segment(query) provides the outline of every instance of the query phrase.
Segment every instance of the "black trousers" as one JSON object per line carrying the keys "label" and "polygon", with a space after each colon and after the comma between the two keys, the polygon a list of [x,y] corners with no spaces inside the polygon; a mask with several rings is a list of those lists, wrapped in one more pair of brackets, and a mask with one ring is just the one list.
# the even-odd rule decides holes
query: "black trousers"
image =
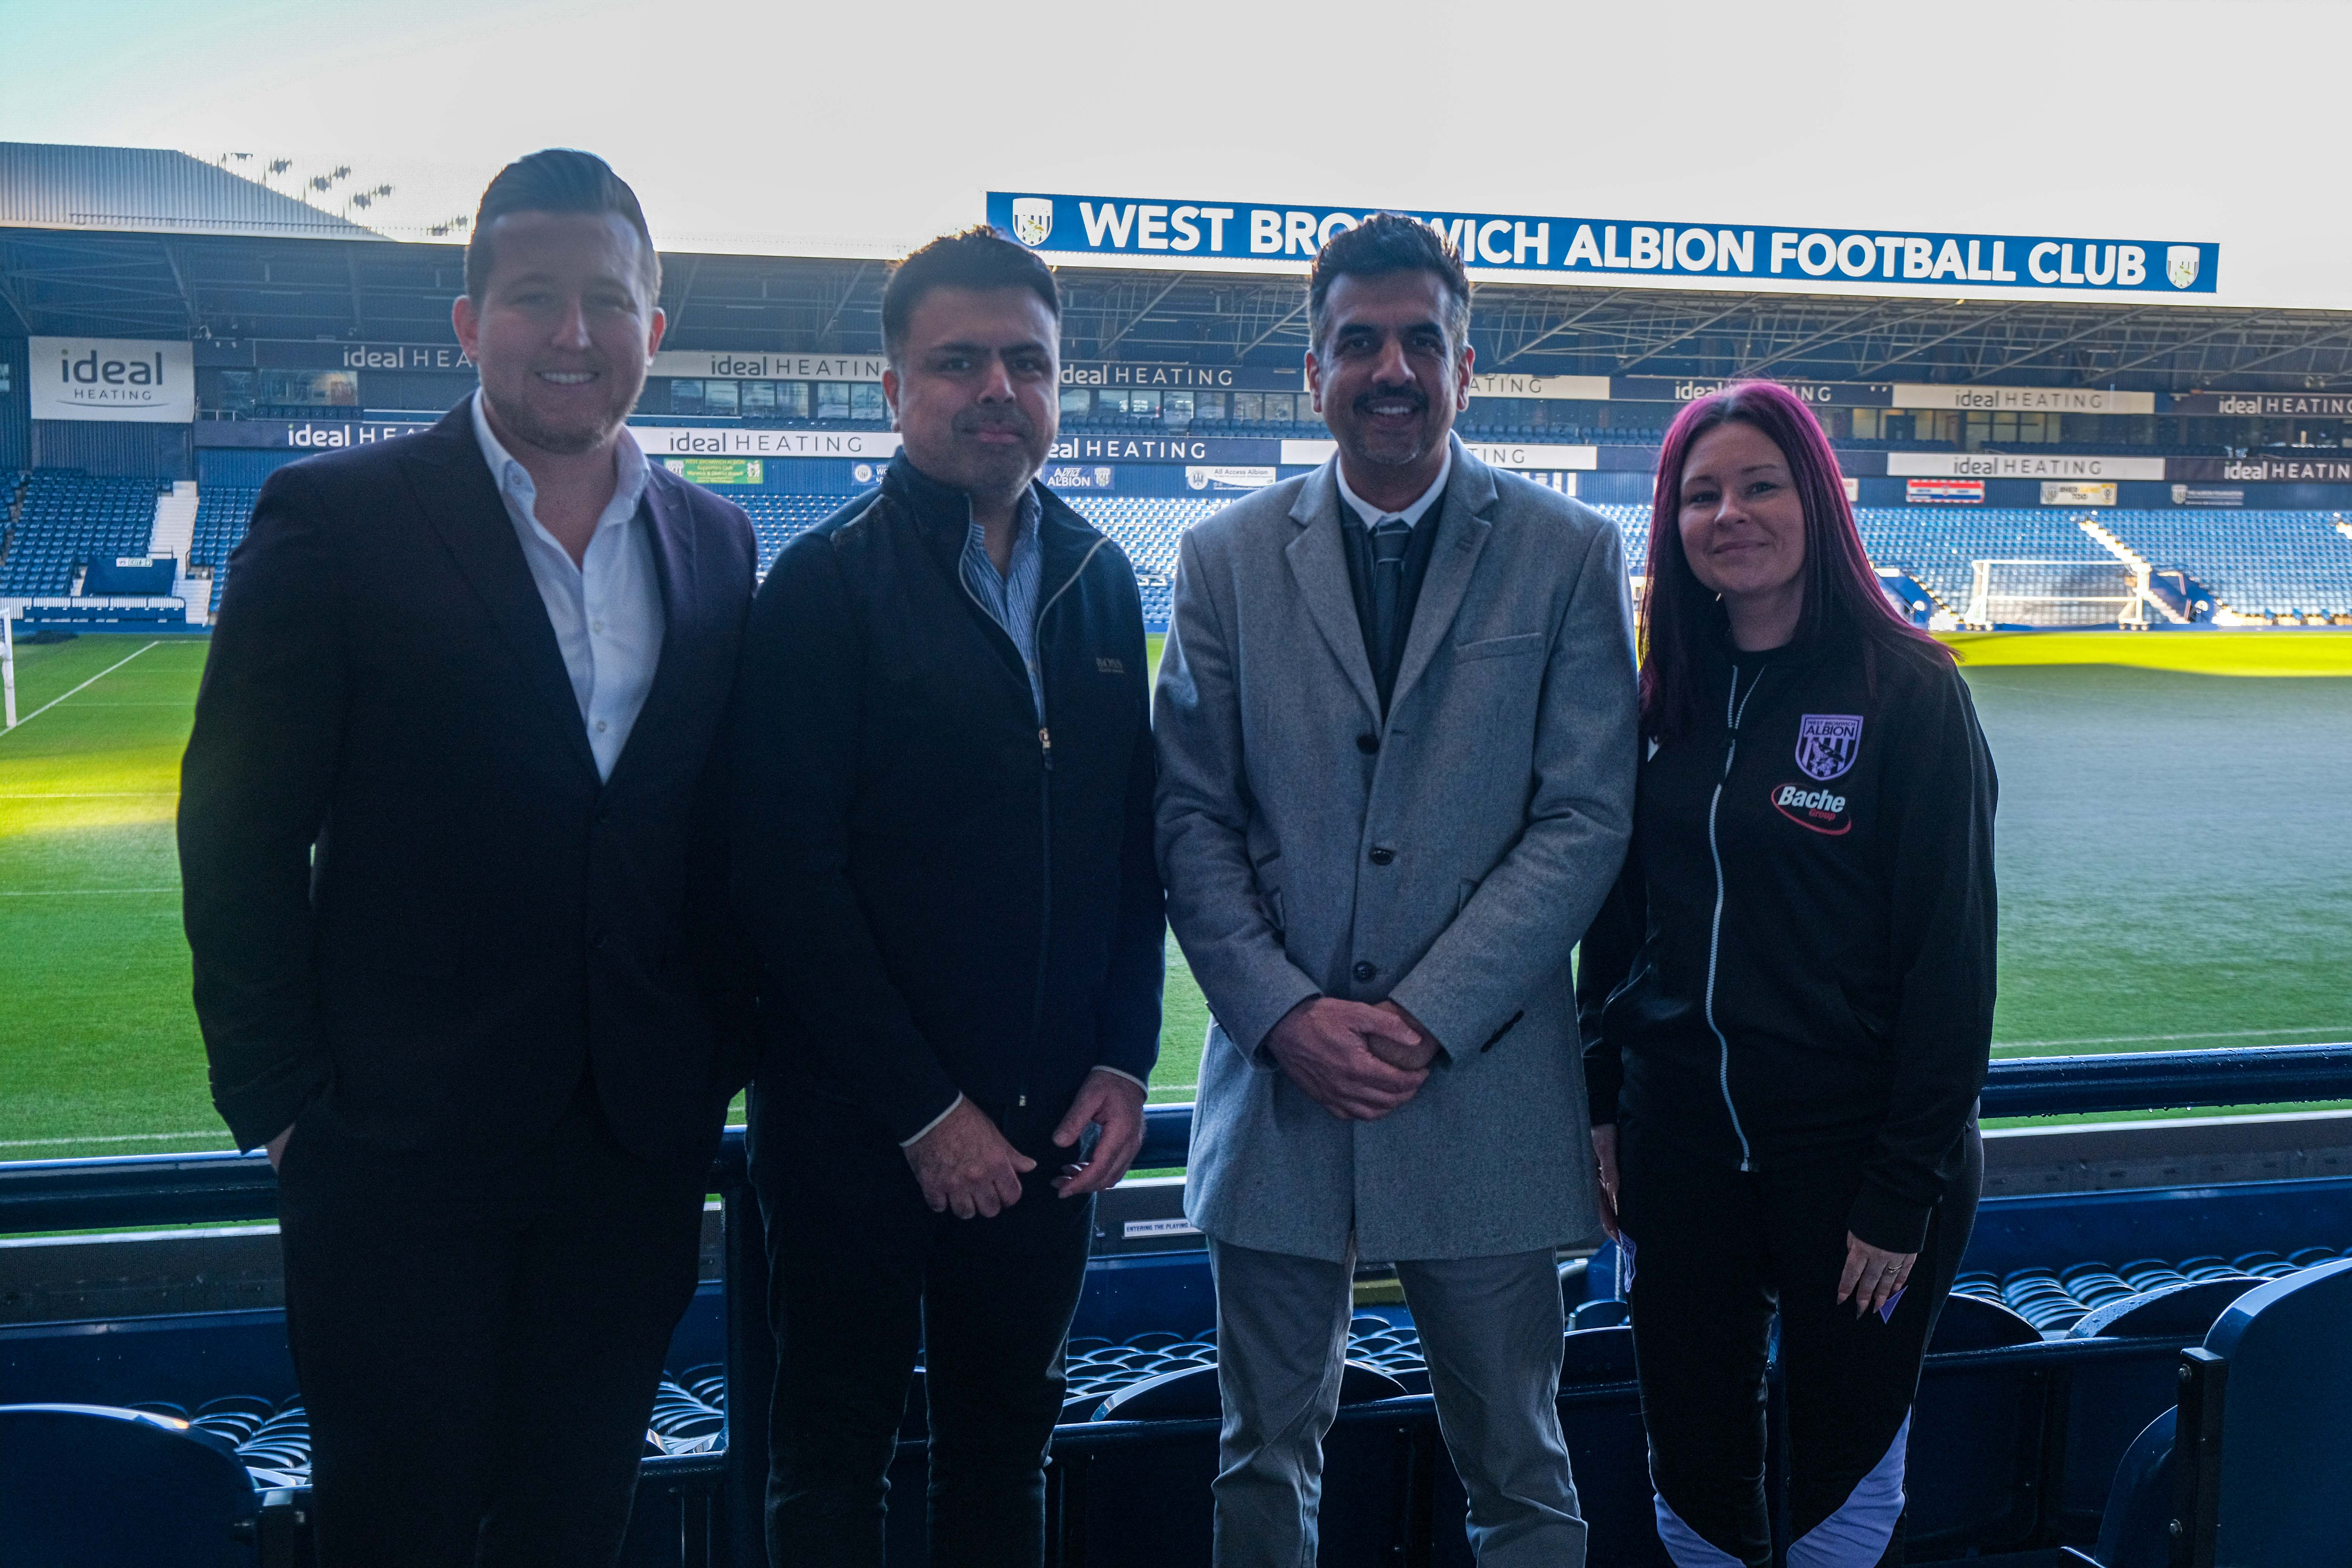
{"label": "black trousers", "polygon": [[1965,1133],[1968,1165],[1932,1215],[1921,1254],[1891,1314],[1860,1316],[1834,1300],[1846,1257],[1847,1216],[1862,1181],[1863,1151],[1755,1173],[1691,1158],[1627,1120],[1621,1132],[1621,1230],[1633,1244],[1633,1279],[1629,1296],[1660,1533],[1679,1568],[1766,1568],[1771,1562],[1771,1511],[1766,1494],[1768,1347],[1776,1310],[1787,1421],[1786,1525],[1790,1568],[1898,1568],[1903,1561],[1903,1463],[1922,1357],[1969,1241],[1981,1180],[1981,1147],[1973,1123]]}
{"label": "black trousers", "polygon": [[929,1544],[932,1568],[1017,1568],[1044,1562],[1045,1455],[1065,1396],[1063,1348],[1083,1284],[1091,1237],[1093,1199],[1061,1199],[1047,1184],[1069,1154],[1050,1148],[1051,1120],[991,1107],[1009,1140],[1037,1163],[1017,1203],[991,1219],[932,1213],[902,1152],[883,1128],[852,1105],[793,1085],[755,1088],[751,1112],[751,1175],[761,1203],[771,1258],[770,1310],[781,1355],[772,1415],[767,1543],[773,1568],[867,1568],[883,1563],[887,1479],[919,1352],[923,1360],[929,1427]]}
{"label": "black trousers", "polygon": [[612,1563],[624,1543],[653,1399],[671,1333],[695,1291],[706,1172],[655,1169],[615,1143],[591,1088],[584,1084],[556,1127],[537,1146],[476,1160],[391,1151],[340,1131],[327,1109],[307,1111],[295,1126],[278,1173],[289,1333],[311,1433],[316,1538],[321,1567]]}

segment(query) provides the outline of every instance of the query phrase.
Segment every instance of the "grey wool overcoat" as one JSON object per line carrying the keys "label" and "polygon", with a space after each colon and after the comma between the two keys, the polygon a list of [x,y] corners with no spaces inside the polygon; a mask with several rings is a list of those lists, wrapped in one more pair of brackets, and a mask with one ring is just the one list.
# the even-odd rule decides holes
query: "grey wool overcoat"
{"label": "grey wool overcoat", "polygon": [[[1334,466],[1255,492],[1184,534],[1153,716],[1159,761],[1157,846],[1171,922],[1213,1014],[1200,1069],[1185,1212],[1211,1237],[1251,1248],[1338,1260],[1353,1235],[1361,1258],[1423,1260],[1491,1256],[1579,1242],[1597,1235],[1588,1122],[1570,955],[1618,872],[1628,838],[1637,752],[1627,580],[1617,530],[1585,505],[1473,458],[1456,439],[1433,549],[1384,724],[1350,587]],[[1261,1047],[1274,1024],[1315,994],[1368,1002],[1391,998],[1435,1035],[1443,1050],[1412,1102],[1371,1123],[1337,1120],[1307,1097]]]}

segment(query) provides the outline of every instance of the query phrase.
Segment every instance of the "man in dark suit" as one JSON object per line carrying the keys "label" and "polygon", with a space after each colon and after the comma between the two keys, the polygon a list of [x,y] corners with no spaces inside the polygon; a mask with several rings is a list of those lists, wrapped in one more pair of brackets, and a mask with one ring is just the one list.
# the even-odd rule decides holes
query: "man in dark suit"
{"label": "man in dark suit", "polygon": [[319,1554],[325,1564],[609,1563],[624,1537],[654,1391],[671,1331],[695,1289],[703,1194],[725,1108],[742,1076],[743,1012],[726,897],[722,741],[753,577],[754,538],[742,512],[647,462],[624,427],[663,331],[657,258],[635,195],[598,158],[553,150],[509,165],[484,193],[453,318],[482,389],[428,432],[281,468],[264,489],[226,588],[184,768],[179,834],[195,994],[216,1105],[242,1147],[266,1146],[278,1170],[289,1337],[310,1422]]}

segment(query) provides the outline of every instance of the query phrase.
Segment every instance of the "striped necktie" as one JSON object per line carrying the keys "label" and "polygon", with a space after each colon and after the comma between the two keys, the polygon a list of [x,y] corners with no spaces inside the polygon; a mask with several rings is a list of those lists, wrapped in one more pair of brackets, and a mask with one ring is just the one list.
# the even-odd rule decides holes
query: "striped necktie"
{"label": "striped necktie", "polygon": [[1385,518],[1370,531],[1372,555],[1373,644],[1378,655],[1376,675],[1394,668],[1399,650],[1399,613],[1405,557],[1412,529],[1400,516]]}

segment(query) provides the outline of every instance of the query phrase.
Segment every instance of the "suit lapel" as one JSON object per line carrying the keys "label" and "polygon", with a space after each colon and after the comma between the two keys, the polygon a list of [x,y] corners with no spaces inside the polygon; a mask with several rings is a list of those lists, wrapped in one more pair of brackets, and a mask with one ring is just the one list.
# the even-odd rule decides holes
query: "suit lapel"
{"label": "suit lapel", "polygon": [[1399,710],[1450,633],[1492,528],[1486,517],[1497,497],[1492,471],[1469,455],[1454,437],[1453,467],[1438,522],[1438,532],[1389,705],[1392,714]]}
{"label": "suit lapel", "polygon": [[533,704],[554,721],[577,761],[594,777],[597,770],[572,686],[545,605],[473,431],[469,399],[449,414],[406,458],[411,481],[422,509],[522,668]]}
{"label": "suit lapel", "polygon": [[1334,471],[1335,458],[1307,480],[1290,515],[1301,527],[1286,550],[1286,556],[1312,619],[1368,711],[1376,716],[1381,712],[1377,688],[1366,652],[1340,534],[1339,502]]}

